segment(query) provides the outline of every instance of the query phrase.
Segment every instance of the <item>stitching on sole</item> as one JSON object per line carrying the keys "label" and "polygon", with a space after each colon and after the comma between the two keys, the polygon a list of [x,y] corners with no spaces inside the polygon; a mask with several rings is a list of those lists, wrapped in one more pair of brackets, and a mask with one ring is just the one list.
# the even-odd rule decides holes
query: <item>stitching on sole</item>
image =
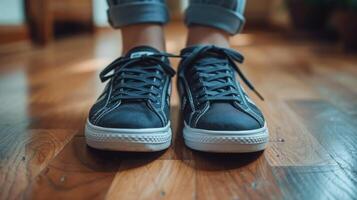
{"label": "stitching on sole", "polygon": [[[166,130],[166,127],[163,128],[163,130],[155,132],[151,130],[147,132],[141,132],[137,133],[133,132],[128,133],[128,129],[121,129],[116,129],[117,132],[113,132],[113,129],[108,129],[106,133],[105,128],[100,128],[101,130],[97,129],[92,125],[87,122],[87,124],[85,130],[85,138],[91,141],[102,142],[107,142],[130,143],[142,143],[155,144],[166,143],[170,141],[172,137],[170,125]],[[121,130],[124,132],[120,133]]]}

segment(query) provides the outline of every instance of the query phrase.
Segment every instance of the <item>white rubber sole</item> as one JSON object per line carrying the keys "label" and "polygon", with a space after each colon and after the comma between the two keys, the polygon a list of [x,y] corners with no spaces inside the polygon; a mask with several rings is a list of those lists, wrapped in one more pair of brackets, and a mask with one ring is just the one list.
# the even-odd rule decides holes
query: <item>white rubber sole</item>
{"label": "white rubber sole", "polygon": [[217,131],[201,129],[192,128],[185,123],[185,126],[183,130],[183,135],[185,143],[188,147],[195,150],[208,152],[227,153],[241,153],[254,152],[261,151],[265,149],[267,145],[269,140],[269,136],[268,129],[266,125],[262,128],[254,130],[242,131]]}
{"label": "white rubber sole", "polygon": [[159,128],[131,129],[106,128],[93,125],[87,119],[87,123],[85,129],[85,134],[86,142],[89,146],[97,149],[117,151],[145,152],[160,151],[166,149],[170,146],[172,137],[171,128],[169,122],[165,127]]}

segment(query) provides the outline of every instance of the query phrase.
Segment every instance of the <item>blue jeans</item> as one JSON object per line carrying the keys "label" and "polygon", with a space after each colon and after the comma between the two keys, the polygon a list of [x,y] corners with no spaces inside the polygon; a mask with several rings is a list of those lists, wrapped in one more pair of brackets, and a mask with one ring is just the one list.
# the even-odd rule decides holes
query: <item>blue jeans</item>
{"label": "blue jeans", "polygon": [[[190,0],[189,5],[185,12],[185,24],[189,26],[197,24],[198,25],[208,26],[220,29],[232,34],[239,33],[244,24],[245,20],[243,15],[245,7],[246,0]],[[127,25],[142,23],[155,23],[164,24],[169,21],[169,15],[165,0],[107,0],[109,5],[108,14],[108,18],[111,25],[115,28],[120,28]]]}

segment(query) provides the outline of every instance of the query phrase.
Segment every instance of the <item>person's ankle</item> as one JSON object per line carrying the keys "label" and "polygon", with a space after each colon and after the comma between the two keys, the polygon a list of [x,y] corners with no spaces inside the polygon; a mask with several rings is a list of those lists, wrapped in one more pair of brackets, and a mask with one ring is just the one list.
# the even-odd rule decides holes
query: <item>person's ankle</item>
{"label": "person's ankle", "polygon": [[160,51],[165,51],[165,47],[164,30],[162,25],[156,24],[134,24],[136,25],[132,25],[126,26],[121,29],[123,46],[123,54],[127,53],[129,50],[135,47],[140,46],[149,46],[154,48]]}
{"label": "person's ankle", "polygon": [[225,32],[224,31],[219,29],[206,26],[191,26],[189,29],[188,33],[188,37],[187,41],[186,46],[201,45],[215,45],[221,47],[227,48],[231,45],[229,45],[229,40],[230,36],[229,33]]}

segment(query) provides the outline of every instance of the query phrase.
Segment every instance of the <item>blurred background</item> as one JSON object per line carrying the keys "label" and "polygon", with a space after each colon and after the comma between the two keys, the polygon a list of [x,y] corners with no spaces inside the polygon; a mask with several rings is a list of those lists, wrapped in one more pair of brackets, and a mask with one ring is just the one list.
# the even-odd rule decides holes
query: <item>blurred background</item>
{"label": "blurred background", "polygon": [[[26,40],[32,41],[33,44],[44,45],[64,37],[70,37],[74,35],[86,33],[95,33],[96,31],[108,28],[106,12],[107,7],[106,0],[0,0],[0,45]],[[331,45],[338,44],[347,50],[356,50],[357,44],[357,0],[248,0],[247,4],[246,15],[247,20],[246,31],[253,27],[262,29],[273,28],[276,30],[292,34],[296,37],[301,37],[305,38],[310,37],[314,39],[318,38],[331,41]],[[187,0],[168,0],[168,2],[173,20],[178,20],[182,18],[183,9],[187,6]]]}

